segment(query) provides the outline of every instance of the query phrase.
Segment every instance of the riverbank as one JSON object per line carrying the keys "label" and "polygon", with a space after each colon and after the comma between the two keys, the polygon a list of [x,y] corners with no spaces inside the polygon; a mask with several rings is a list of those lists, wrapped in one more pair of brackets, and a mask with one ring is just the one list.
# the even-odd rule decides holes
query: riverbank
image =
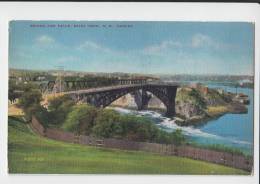
{"label": "riverbank", "polygon": [[226,114],[242,114],[247,113],[247,109],[245,105],[241,105],[240,103],[234,102],[233,103],[226,105],[212,106],[208,106],[206,110],[205,111],[206,113],[202,115],[195,115],[187,119],[182,116],[178,114],[176,115],[176,119],[175,123],[180,126],[188,126],[192,125],[194,126],[206,123],[211,120],[216,119]]}

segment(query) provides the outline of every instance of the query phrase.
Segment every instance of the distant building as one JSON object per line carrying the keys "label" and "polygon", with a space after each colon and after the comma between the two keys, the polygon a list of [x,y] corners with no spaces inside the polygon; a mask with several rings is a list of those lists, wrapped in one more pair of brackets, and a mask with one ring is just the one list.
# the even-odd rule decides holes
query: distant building
{"label": "distant building", "polygon": [[205,95],[208,94],[208,87],[206,86],[204,86],[200,83],[193,83],[189,85],[190,88],[197,89],[198,90]]}
{"label": "distant building", "polygon": [[242,93],[240,93],[236,95],[237,98],[241,97],[239,98],[247,97],[248,97],[248,96]]}
{"label": "distant building", "polygon": [[250,83],[254,82],[248,79],[243,79],[245,80],[241,80],[238,82],[243,84],[244,83]]}
{"label": "distant building", "polygon": [[46,77],[44,76],[38,76],[36,80],[38,81],[42,81],[46,79]]}
{"label": "distant building", "polygon": [[202,84],[200,83],[191,83],[189,86],[192,88],[198,89],[202,87]]}
{"label": "distant building", "polygon": [[217,89],[218,93],[220,94],[224,94],[224,90],[222,89]]}
{"label": "distant building", "polygon": [[208,87],[206,86],[202,86],[201,85],[200,90],[204,95],[207,95],[208,93]]}

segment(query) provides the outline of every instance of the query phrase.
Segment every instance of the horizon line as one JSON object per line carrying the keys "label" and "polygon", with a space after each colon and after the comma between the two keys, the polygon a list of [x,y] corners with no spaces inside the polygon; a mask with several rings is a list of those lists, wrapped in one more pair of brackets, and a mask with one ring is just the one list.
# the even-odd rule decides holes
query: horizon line
{"label": "horizon line", "polygon": [[[117,72],[119,71],[111,72],[97,72],[91,71],[73,70],[62,70],[65,72],[74,72],[91,73],[95,73],[112,74],[116,73],[129,74],[153,75],[173,75],[171,76],[178,75],[198,75],[205,76],[209,75],[226,76],[249,76],[253,77],[256,75],[252,74],[226,74],[208,73],[203,74],[195,73],[178,73],[174,74],[164,73],[143,73],[125,72]],[[13,68],[9,68],[9,70],[19,70],[36,71],[43,71],[41,72],[48,71],[59,71],[61,70],[55,69],[45,69],[47,70],[39,69],[31,69]]]}

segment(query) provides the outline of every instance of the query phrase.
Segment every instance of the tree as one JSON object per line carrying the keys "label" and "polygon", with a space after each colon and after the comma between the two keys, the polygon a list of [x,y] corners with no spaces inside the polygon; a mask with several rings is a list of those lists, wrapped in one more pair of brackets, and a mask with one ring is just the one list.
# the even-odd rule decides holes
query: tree
{"label": "tree", "polygon": [[25,83],[27,84],[21,83],[16,83],[16,81],[14,80],[9,80],[9,82],[8,99],[12,102],[14,102],[15,99],[19,98],[25,93],[29,91],[36,90],[38,89],[36,85],[31,83]]}
{"label": "tree", "polygon": [[33,89],[29,90],[23,93],[19,100],[19,105],[25,110],[31,106],[35,104],[39,105],[42,99],[42,96],[39,90],[38,90]]}
{"label": "tree", "polygon": [[65,131],[70,131],[74,132],[78,134],[83,134],[87,135],[91,134],[93,125],[94,125],[94,119],[96,118],[98,111],[95,107],[84,104],[81,105],[76,106],[75,105],[70,113],[69,111],[69,113],[64,124],[62,125],[62,129],[67,130]]}
{"label": "tree", "polygon": [[173,133],[172,131],[171,137],[173,144],[177,145],[178,146],[184,143],[186,140],[183,134],[182,135],[182,130],[180,129],[176,129]]}
{"label": "tree", "polygon": [[50,111],[50,115],[52,118],[52,123],[56,124],[57,125],[63,124],[68,114],[71,110],[75,103],[70,97],[66,96],[61,96],[59,97],[54,98],[50,100],[49,101],[48,110]]}
{"label": "tree", "polygon": [[17,97],[18,97],[17,93],[15,93],[15,90],[17,86],[16,85],[14,80],[9,80],[8,93],[8,98],[11,102],[12,104]]}
{"label": "tree", "polygon": [[137,140],[135,141],[144,141],[149,140],[150,134],[149,130],[147,129],[147,125],[146,127],[143,123],[143,125],[140,125],[138,129],[136,131],[137,136]]}
{"label": "tree", "polygon": [[64,95],[62,96],[56,97],[49,100],[49,101],[48,109],[51,111],[57,111],[62,105],[63,107],[65,102],[67,105],[72,105],[76,104],[74,102],[69,96]]}
{"label": "tree", "polygon": [[123,132],[122,124],[120,122],[119,124],[120,117],[119,113],[115,112],[114,110],[110,110],[104,109],[99,112],[97,117],[95,120],[94,126],[93,129],[92,128],[94,134],[99,137],[109,138],[110,137],[118,137],[122,136]]}
{"label": "tree", "polygon": [[195,89],[192,89],[189,93],[190,98],[191,98],[194,105],[198,106],[202,109],[205,109],[206,107],[206,103],[203,97],[202,98],[202,93]]}
{"label": "tree", "polygon": [[45,108],[39,104],[32,104],[31,106],[25,109],[25,118],[29,121],[31,120],[32,116],[35,116],[43,125],[47,126],[50,119],[49,114],[46,108]]}
{"label": "tree", "polygon": [[155,142],[159,143],[166,144],[172,143],[171,140],[169,133],[162,130],[159,130],[157,133],[157,135],[155,141]]}
{"label": "tree", "polygon": [[121,115],[120,121],[122,125],[123,129],[123,133],[122,135],[126,137],[130,140],[137,141],[156,141],[156,139],[159,129],[148,119],[144,117],[137,117],[133,115]]}

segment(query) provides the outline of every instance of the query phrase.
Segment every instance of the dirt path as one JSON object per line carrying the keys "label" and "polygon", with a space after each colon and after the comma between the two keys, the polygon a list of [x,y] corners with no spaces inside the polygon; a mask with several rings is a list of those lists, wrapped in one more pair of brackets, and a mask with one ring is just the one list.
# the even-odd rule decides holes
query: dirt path
{"label": "dirt path", "polygon": [[24,115],[24,113],[22,109],[18,107],[17,108],[17,103],[13,104],[9,104],[8,107],[8,115],[11,116],[19,116]]}

